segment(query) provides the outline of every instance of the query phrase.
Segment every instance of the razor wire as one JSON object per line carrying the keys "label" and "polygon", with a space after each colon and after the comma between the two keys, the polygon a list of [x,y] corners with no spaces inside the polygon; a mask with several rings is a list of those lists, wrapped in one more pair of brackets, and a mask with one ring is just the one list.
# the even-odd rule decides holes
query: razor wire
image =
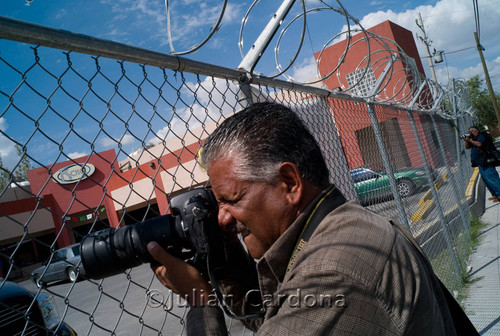
{"label": "razor wire", "polygon": [[[186,303],[159,284],[147,264],[99,281],[84,278],[74,282],[57,282],[39,289],[29,281],[30,273],[43,262],[54,264],[57,250],[69,242],[79,242],[84,234],[107,228],[132,224],[164,214],[169,210],[168,198],[183,190],[206,184],[208,178],[196,158],[204,140],[222,120],[243,107],[241,84],[249,73],[188,60],[177,55],[166,55],[90,38],[78,41],[79,36],[38,27],[3,18],[0,22],[2,36],[14,41],[1,40],[0,64],[0,141],[2,148],[2,187],[0,191],[0,220],[3,228],[0,255],[5,263],[0,289],[9,280],[21,281],[39,296],[43,292],[52,293],[62,319],[83,335],[135,334],[179,335],[185,333]],[[395,43],[361,30],[361,39],[348,44],[335,70],[327,73],[321,81],[340,74],[344,58],[351,57],[359,43],[369,45],[370,52],[356,67],[357,76],[349,87],[338,93],[295,82],[252,74],[245,93],[253,101],[275,101],[290,107],[302,118],[320,145],[331,174],[330,178],[349,199],[358,199],[367,207],[389,218],[397,218],[407,226],[423,247],[438,274],[450,289],[459,291],[461,272],[466,265],[468,217],[464,215],[469,206],[464,187],[470,176],[466,154],[460,147],[457,131],[466,128],[475,114],[462,81],[456,81],[447,89],[418,77],[418,70]],[[83,175],[70,183],[58,180],[58,171],[72,165],[80,167],[93,165],[98,173]],[[357,94],[355,88],[366,84],[369,65],[377,75],[385,71],[385,76]],[[231,334],[252,334],[239,323],[227,319]],[[285,72],[290,67],[278,65],[278,70]],[[402,75],[411,78],[409,84],[401,80]],[[396,196],[388,187],[395,182]],[[386,158],[381,154],[380,147],[386,150]],[[335,13],[346,13],[340,6]],[[391,170],[392,182],[386,182]],[[374,182],[386,181],[379,187]]]}
{"label": "razor wire", "polygon": [[[341,90],[352,95],[381,102],[389,102],[396,105],[407,106],[414,98],[421,85],[425,85],[425,89],[420,91],[418,102],[413,108],[442,111],[433,105],[434,100],[448,90],[439,84],[428,79],[418,69],[415,62],[393,41],[369,31],[362,26],[360,22],[347,11],[340,1],[320,1],[317,7],[308,8],[305,0],[301,0],[298,12],[291,20],[279,22],[280,31],[274,45],[274,60],[277,73],[268,75],[269,78],[283,77],[292,82],[303,84],[309,84],[322,83],[333,75],[337,76],[337,81]],[[316,54],[315,58],[316,70],[316,77],[309,80],[298,80],[287,73],[297,61],[302,50],[306,37],[308,17],[324,13],[342,16],[340,22],[345,22],[345,31],[333,35]],[[283,65],[280,59],[281,44],[284,37],[301,20],[300,36],[295,36],[294,39],[299,41],[287,64]],[[324,53],[332,43],[338,43],[345,40],[345,47],[337,61],[325,73],[321,73],[320,68]],[[342,79],[349,75],[342,72],[345,59],[356,53],[361,49],[364,56],[356,67],[352,80],[348,82]],[[260,1],[254,0],[242,19],[238,41],[238,45],[242,58],[245,58],[244,43],[244,33],[251,14]],[[182,54],[188,54],[196,51],[211,38],[215,35],[219,29],[226,4],[225,0],[221,6],[220,13],[203,42]],[[387,66],[389,71],[384,80],[376,86],[374,78],[379,76]],[[168,40],[172,42],[172,30],[169,23],[168,28]],[[246,70],[252,78],[255,64]],[[169,12],[169,2],[166,1],[167,12]],[[393,87],[388,87],[389,83],[396,83]],[[296,1],[291,1],[291,6],[295,6]],[[332,16],[332,22],[337,20]],[[257,47],[253,45],[250,49]]]}

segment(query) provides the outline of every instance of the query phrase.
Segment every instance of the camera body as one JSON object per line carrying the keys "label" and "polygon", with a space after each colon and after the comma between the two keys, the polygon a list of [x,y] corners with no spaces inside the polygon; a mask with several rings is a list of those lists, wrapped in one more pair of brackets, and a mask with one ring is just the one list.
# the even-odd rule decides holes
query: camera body
{"label": "camera body", "polygon": [[110,228],[88,234],[83,238],[80,244],[80,252],[82,261],[87,277],[94,279],[100,279],[123,272],[128,269],[147,262],[152,263],[156,262],[149,253],[146,246],[151,241],[155,241],[172,254],[184,260],[189,260],[203,275],[208,276],[207,259],[209,259],[212,271],[223,267],[227,261],[226,240],[219,228],[217,219],[218,209],[217,203],[211,190],[203,188],[196,188],[172,197],[170,201],[171,214],[160,216],[120,228]]}
{"label": "camera body", "polygon": [[466,138],[470,138],[471,136],[471,134],[470,133],[466,133],[461,135],[460,134],[460,139],[465,140]]}

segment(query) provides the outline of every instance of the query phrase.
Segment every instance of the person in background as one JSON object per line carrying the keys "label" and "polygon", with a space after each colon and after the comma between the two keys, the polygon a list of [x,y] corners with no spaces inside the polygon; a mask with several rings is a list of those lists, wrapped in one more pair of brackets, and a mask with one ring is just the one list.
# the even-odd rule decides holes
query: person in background
{"label": "person in background", "polygon": [[470,126],[468,130],[470,136],[464,138],[466,149],[471,149],[471,162],[473,167],[478,167],[481,176],[487,188],[490,192],[492,196],[488,199],[494,202],[500,201],[500,178],[495,166],[487,165],[486,158],[486,153],[494,145],[490,137],[485,136],[485,134],[481,132],[477,126]]}

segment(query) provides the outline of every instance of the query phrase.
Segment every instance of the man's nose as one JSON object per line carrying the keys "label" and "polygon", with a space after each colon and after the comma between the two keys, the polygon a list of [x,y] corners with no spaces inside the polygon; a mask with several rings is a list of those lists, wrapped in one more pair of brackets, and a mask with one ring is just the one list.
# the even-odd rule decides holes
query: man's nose
{"label": "man's nose", "polygon": [[230,231],[236,222],[234,218],[228,210],[222,207],[219,208],[218,216],[218,220],[220,228],[225,231]]}

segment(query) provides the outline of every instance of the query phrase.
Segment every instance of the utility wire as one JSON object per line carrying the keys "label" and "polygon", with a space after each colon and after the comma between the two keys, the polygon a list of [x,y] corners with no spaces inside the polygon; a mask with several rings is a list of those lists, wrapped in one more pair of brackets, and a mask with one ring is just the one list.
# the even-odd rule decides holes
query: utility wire
{"label": "utility wire", "polygon": [[475,22],[478,39],[480,42],[480,22],[479,13],[478,2],[477,0],[473,0],[473,5]]}
{"label": "utility wire", "polygon": [[[306,21],[306,29],[308,37],[311,50],[314,56],[314,48],[312,38],[309,27],[308,23]],[[307,7],[306,10],[307,12]]]}
{"label": "utility wire", "polygon": [[444,54],[448,54],[464,51],[470,49],[474,49],[477,47],[468,47],[466,48],[465,48],[453,51],[447,52],[442,53]]}
{"label": "utility wire", "polygon": [[[442,52],[442,54],[450,54],[459,52],[464,51],[470,49],[476,49],[476,47],[469,47],[465,48],[457,50],[446,52]],[[420,58],[427,58],[432,57],[434,56],[423,56]]]}

